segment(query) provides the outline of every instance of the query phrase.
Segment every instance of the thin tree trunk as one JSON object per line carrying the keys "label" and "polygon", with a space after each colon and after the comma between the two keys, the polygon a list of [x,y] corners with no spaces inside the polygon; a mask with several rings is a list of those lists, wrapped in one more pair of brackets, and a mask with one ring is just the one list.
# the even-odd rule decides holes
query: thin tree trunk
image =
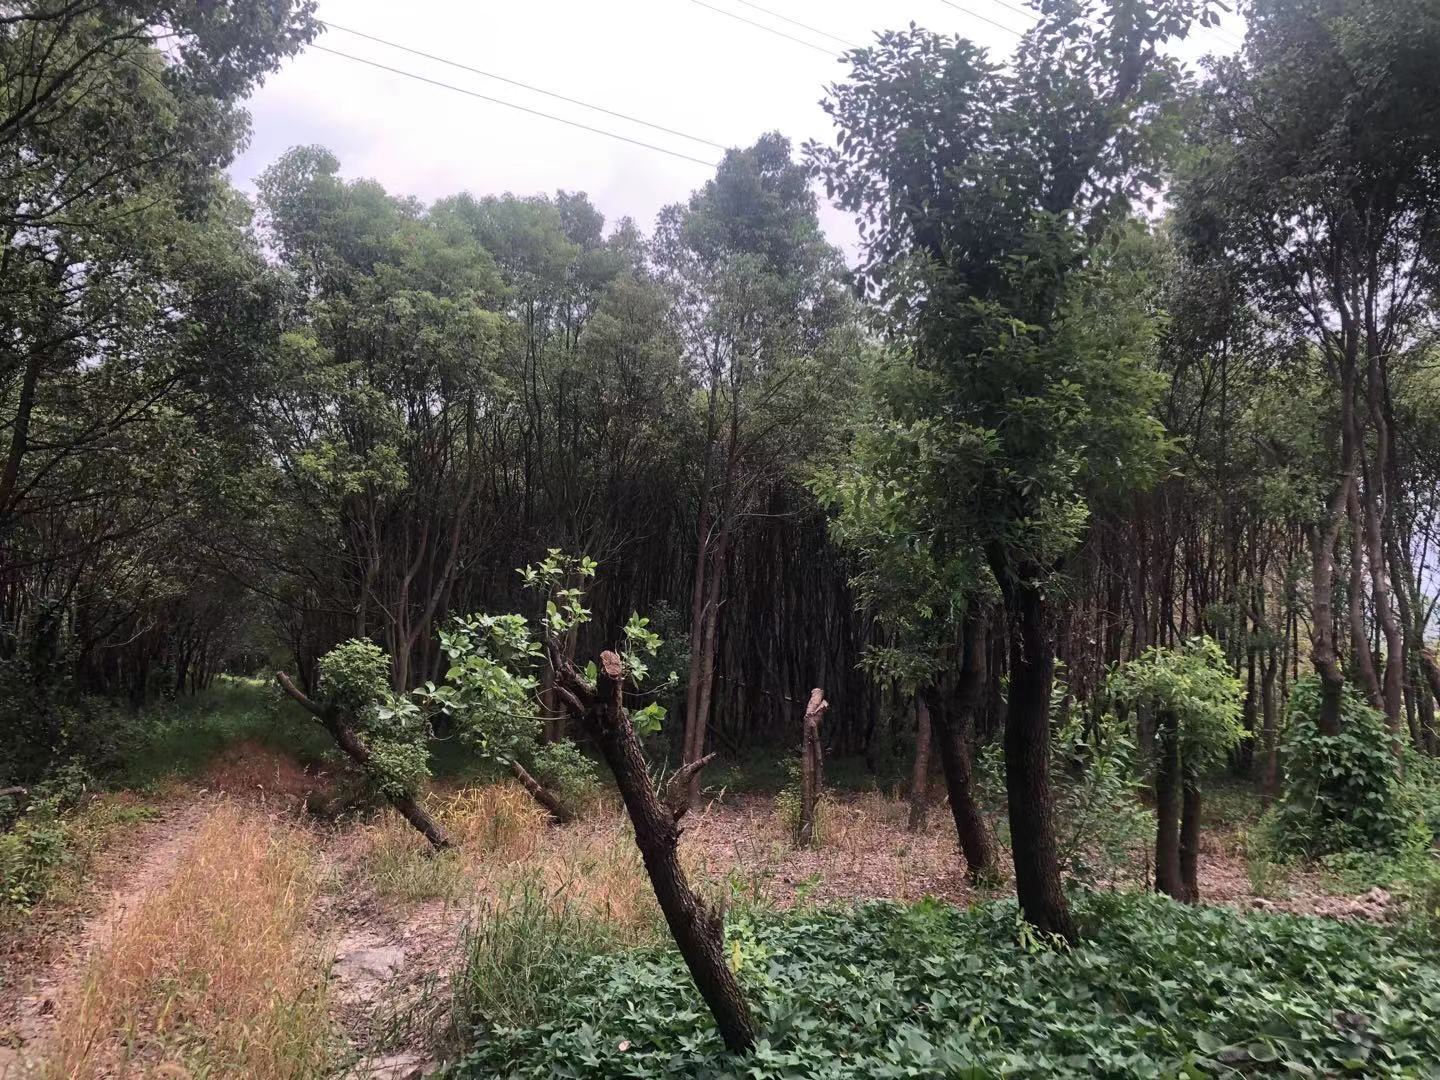
{"label": "thin tree trunk", "polygon": [[564,825],[575,820],[575,813],[558,797],[546,788],[517,761],[512,760],[509,764],[509,770],[514,777],[536,801],[548,812],[555,823]]}
{"label": "thin tree trunk", "polygon": [[1181,872],[1180,835],[1182,764],[1177,718],[1173,712],[1165,711],[1157,717],[1157,756],[1155,774],[1156,823],[1155,864],[1155,889],[1177,899],[1184,900],[1184,885]]}
{"label": "thin tree trunk", "polygon": [[1202,795],[1199,776],[1192,766],[1182,763],[1183,780],[1182,803],[1179,833],[1178,855],[1182,894],[1179,898],[1187,903],[1197,903],[1200,898],[1198,879],[1198,862],[1202,809]]}
{"label": "thin tree trunk", "polygon": [[[320,706],[299,690],[284,672],[277,672],[276,677],[284,692],[318,719],[344,753],[363,769],[371,760],[370,752],[348,721],[334,710]],[[387,791],[387,798],[399,813],[438,850],[450,847],[452,843],[448,833],[410,793],[391,793]]]}
{"label": "thin tree trunk", "polygon": [[829,704],[824,698],[822,688],[813,688],[802,722],[801,787],[801,808],[796,837],[797,846],[814,847],[816,840],[816,816],[822,778],[822,752],[818,730],[820,721]]}
{"label": "thin tree trunk", "polygon": [[908,829],[912,832],[923,832],[927,823],[929,804],[929,782],[931,726],[930,712],[923,694],[917,692],[914,699],[917,729],[915,754],[912,775]]}
{"label": "thin tree trunk", "polygon": [[739,1054],[751,1050],[757,1034],[748,1006],[724,952],[723,913],[709,908],[689,886],[679,858],[680,819],[688,808],[690,780],[708,758],[684,766],[671,780],[664,803],[654,787],[636,735],[623,704],[623,672],[621,658],[611,650],[601,653],[596,684],[592,687],[561,652],[553,638],[547,641],[547,651],[557,676],[557,686],[572,714],[597,742],[621,792],[652,887],[679,950],[714,1018],[728,1049]]}
{"label": "thin tree trunk", "polygon": [[953,695],[937,695],[931,717],[958,841],[967,866],[967,878],[973,885],[992,873],[994,860],[993,847],[988,828],[975,797],[970,746],[975,715],[985,689],[987,668],[987,646],[983,616],[967,614],[962,632],[962,654],[960,671]]}

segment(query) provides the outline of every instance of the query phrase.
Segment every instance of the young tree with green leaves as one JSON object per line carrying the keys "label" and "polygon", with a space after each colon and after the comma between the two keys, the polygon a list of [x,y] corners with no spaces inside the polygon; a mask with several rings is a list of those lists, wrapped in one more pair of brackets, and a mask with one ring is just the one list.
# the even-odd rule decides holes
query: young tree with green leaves
{"label": "young tree with green leaves", "polygon": [[1155,849],[1155,889],[1190,904],[1200,900],[1197,865],[1202,804],[1201,780],[1204,773],[1247,735],[1241,724],[1241,687],[1222,648],[1212,639],[1201,636],[1175,648],[1154,647],[1113,672],[1106,689],[1115,700],[1151,711],[1156,721],[1155,795],[1157,826]]}
{"label": "young tree with green leaves", "polygon": [[1001,597],[1008,639],[1009,695],[1003,739],[1017,891],[1026,917],[1041,931],[1074,937],[1057,863],[1049,768],[1049,706],[1054,662],[1053,613],[1065,563],[1085,530],[1091,499],[1106,487],[1142,487],[1155,477],[1165,446],[1151,409],[1158,386],[1148,365],[1155,317],[1125,266],[1138,226],[1126,223],[1133,204],[1154,189],[1171,144],[1181,69],[1160,47],[1211,16],[1203,3],[1120,0],[1111,4],[1051,4],[1021,43],[1011,69],[1001,68],[974,44],[913,29],[883,35],[877,45],[850,53],[850,79],[833,87],[826,106],[841,132],[835,148],[809,147],[810,158],[841,206],[859,215],[867,257],[861,275],[903,347],[856,441],[848,500],[871,503],[975,605],[991,589]]}

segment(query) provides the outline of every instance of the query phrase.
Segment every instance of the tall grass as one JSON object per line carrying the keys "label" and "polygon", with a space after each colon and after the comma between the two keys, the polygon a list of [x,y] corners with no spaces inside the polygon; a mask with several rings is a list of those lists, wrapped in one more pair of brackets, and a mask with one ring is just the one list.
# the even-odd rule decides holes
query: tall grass
{"label": "tall grass", "polygon": [[305,836],[224,802],[208,816],[170,882],[140,899],[90,955],[81,983],[61,1006],[43,1076],[78,1078],[141,1074],[246,1077],[273,1080],[323,1075],[329,1055],[325,956],[306,932],[306,915],[320,882]]}
{"label": "tall grass", "polygon": [[567,982],[592,958],[623,949],[654,944],[664,939],[663,921],[632,837],[619,813],[587,821],[585,828],[543,831],[537,843],[518,860],[485,870],[480,901],[464,934],[464,963],[453,981],[453,1012],[460,1041],[465,1044],[476,1031],[495,1026],[526,1026],[541,1022],[557,1008]]}

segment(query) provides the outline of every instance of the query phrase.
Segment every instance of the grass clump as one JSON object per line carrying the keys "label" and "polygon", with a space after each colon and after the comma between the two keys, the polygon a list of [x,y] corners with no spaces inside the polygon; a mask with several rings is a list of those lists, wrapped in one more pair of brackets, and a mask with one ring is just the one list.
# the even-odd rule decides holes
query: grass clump
{"label": "grass clump", "polygon": [[171,881],[142,898],[95,948],[78,988],[62,1003],[43,1076],[78,1078],[137,1074],[248,1077],[275,1080],[324,1075],[329,1051],[325,957],[306,932],[306,914],[320,883],[305,836],[223,803],[205,821]]}
{"label": "grass clump", "polygon": [[1440,955],[1400,942],[1384,928],[1291,916],[1246,915],[1222,908],[1189,907],[1152,895],[1095,893],[1076,900],[1085,940],[1071,950],[1055,951],[1024,935],[1014,903],[999,902],[962,910],[929,900],[909,907],[888,902],[731,919],[728,944],[765,1035],[752,1057],[729,1058],[675,951],[658,947],[593,956],[547,986],[545,1013],[521,1012],[492,1027],[455,1069],[460,1076],[571,1077],[686,1076],[768,1078],[1065,1076],[1354,1075],[1397,1077],[1426,1075],[1440,1057]]}

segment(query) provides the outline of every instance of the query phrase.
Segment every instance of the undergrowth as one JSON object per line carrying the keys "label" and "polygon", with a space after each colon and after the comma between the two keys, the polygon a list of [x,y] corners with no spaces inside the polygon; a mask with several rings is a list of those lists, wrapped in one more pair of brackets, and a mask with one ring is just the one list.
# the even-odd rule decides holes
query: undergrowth
{"label": "undergrowth", "polygon": [[910,906],[887,903],[731,918],[727,946],[746,986],[764,1037],[750,1058],[729,1057],[676,952],[660,947],[566,958],[566,971],[536,984],[521,1008],[495,1010],[476,1047],[451,1070],[455,1077],[874,1077],[1360,1075],[1372,1077],[1422,1076],[1440,1059],[1440,955],[1400,942],[1383,928],[1290,916],[1245,915],[1223,908],[1189,907],[1143,893],[1095,893],[1076,898],[1084,941],[1070,951],[1054,951],[1022,935],[1014,903],[999,902],[961,910],[931,900]]}
{"label": "undergrowth", "polygon": [[155,811],[123,793],[85,798],[72,808],[55,796],[41,797],[16,819],[11,830],[0,834],[0,932],[17,925],[36,906],[45,901],[63,901],[73,895],[96,856],[118,832],[155,817]]}

